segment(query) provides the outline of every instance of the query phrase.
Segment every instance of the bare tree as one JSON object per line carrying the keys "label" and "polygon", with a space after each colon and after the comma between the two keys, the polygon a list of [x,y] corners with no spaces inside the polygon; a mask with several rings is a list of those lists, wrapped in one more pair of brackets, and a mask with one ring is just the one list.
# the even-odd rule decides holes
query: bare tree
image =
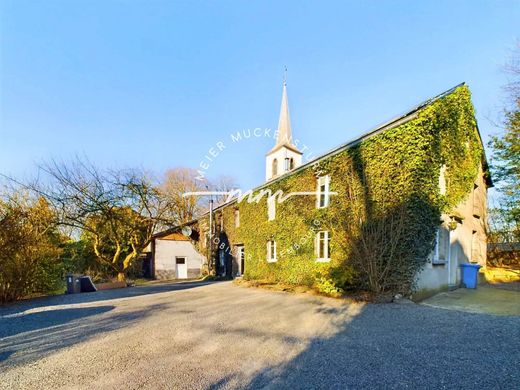
{"label": "bare tree", "polygon": [[500,195],[497,206],[490,214],[490,226],[491,232],[490,237],[494,237],[494,239],[512,237],[512,241],[520,242],[520,41],[518,41],[516,49],[512,54],[504,70],[511,76],[505,87],[509,99],[503,112],[502,129],[501,134],[492,136],[489,145],[492,149],[491,168],[497,191]]}
{"label": "bare tree", "polygon": [[165,223],[172,225],[176,225],[187,222],[193,219],[204,210],[203,199],[201,196],[185,196],[186,193],[207,191],[210,184],[206,181],[197,180],[198,173],[195,169],[184,167],[178,167],[167,171],[162,182],[159,187],[160,193],[164,200],[166,208]]}
{"label": "bare tree", "polygon": [[510,78],[504,87],[505,91],[511,96],[513,105],[518,104],[518,100],[520,99],[520,40],[517,40],[515,47],[512,52],[510,57],[504,66],[504,71]]}
{"label": "bare tree", "polygon": [[[392,198],[390,193],[382,196],[380,202],[373,201],[366,193],[367,178],[350,166],[347,171],[346,195],[348,207],[345,212],[337,222],[342,225],[346,233],[347,241],[346,245],[348,256],[347,263],[354,267],[358,281],[363,287],[377,294],[393,292],[408,293],[412,287],[414,276],[424,263],[422,256],[417,253],[417,247],[414,243],[414,233],[410,230],[413,223],[413,216],[409,209],[409,202],[389,202]],[[421,200],[411,198],[410,202],[416,202]],[[425,202],[424,208],[430,208]]]}
{"label": "bare tree", "polygon": [[146,174],[137,170],[101,170],[85,160],[77,159],[70,164],[51,162],[40,167],[42,175],[37,183],[33,183],[29,187],[45,197],[56,212],[60,224],[77,230],[88,238],[99,261],[107,265],[116,272],[119,280],[125,280],[126,272],[133,262],[148,245],[159,223],[164,222],[166,207],[155,185]]}
{"label": "bare tree", "polygon": [[215,203],[217,206],[223,204],[228,200],[228,195],[224,193],[226,193],[236,189],[238,186],[235,179],[231,176],[227,175],[222,175],[213,180],[211,180],[209,186],[211,191],[220,192],[223,194],[215,196]]}

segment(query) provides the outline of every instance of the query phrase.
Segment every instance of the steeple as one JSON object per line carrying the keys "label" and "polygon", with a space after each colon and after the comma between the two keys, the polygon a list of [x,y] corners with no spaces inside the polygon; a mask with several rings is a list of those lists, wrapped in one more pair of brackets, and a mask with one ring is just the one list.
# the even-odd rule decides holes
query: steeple
{"label": "steeple", "polygon": [[272,153],[280,148],[280,147],[284,146],[299,153],[298,148],[293,144],[292,133],[288,102],[286,77],[284,76],[282,96],[279,119],[278,123],[276,143],[273,149],[268,153]]}
{"label": "steeple", "polygon": [[282,145],[286,143],[288,144],[292,144],[292,135],[288,102],[286,81],[284,80],[283,86],[282,97],[278,127],[277,139],[276,146]]}
{"label": "steeple", "polygon": [[293,142],[288,103],[286,77],[284,76],[281,105],[275,146],[266,154],[266,180],[270,180],[295,168],[301,165],[302,154],[298,149]]}

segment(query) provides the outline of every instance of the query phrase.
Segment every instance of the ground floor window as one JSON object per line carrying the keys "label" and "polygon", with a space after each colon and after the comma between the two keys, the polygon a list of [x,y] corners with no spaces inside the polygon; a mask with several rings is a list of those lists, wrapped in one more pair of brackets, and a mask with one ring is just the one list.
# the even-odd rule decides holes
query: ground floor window
{"label": "ground floor window", "polygon": [[267,242],[267,261],[270,262],[276,262],[277,260],[276,246],[276,242],[273,240]]}
{"label": "ground floor window", "polygon": [[236,248],[236,257],[238,265],[238,273],[239,275],[243,275],[245,271],[245,255],[244,246],[242,245],[237,245]]}
{"label": "ground floor window", "polygon": [[447,263],[448,259],[450,243],[450,232],[448,228],[444,226],[440,226],[437,232],[435,252],[433,258],[433,264],[443,264]]}
{"label": "ground floor window", "polygon": [[317,261],[321,262],[325,262],[330,261],[330,236],[328,231],[319,231],[316,236],[316,249]]}

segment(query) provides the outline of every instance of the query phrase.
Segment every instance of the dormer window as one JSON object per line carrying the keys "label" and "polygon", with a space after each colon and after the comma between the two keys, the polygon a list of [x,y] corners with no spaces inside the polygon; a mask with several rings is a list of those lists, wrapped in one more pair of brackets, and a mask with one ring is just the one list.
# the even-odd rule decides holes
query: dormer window
{"label": "dormer window", "polygon": [[277,175],[278,173],[278,160],[275,158],[272,163],[272,175],[273,177]]}

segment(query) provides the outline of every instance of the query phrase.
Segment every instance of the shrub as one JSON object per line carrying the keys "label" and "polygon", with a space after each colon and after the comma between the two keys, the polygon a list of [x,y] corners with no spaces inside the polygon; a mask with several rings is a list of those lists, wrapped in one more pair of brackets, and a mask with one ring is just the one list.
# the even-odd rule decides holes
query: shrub
{"label": "shrub", "polygon": [[45,199],[41,198],[34,201],[23,199],[11,199],[7,201],[0,201],[0,302],[12,301],[33,293],[50,293],[61,287],[63,271],[59,258],[60,252],[59,245],[60,237],[55,228],[54,221],[54,215]]}

